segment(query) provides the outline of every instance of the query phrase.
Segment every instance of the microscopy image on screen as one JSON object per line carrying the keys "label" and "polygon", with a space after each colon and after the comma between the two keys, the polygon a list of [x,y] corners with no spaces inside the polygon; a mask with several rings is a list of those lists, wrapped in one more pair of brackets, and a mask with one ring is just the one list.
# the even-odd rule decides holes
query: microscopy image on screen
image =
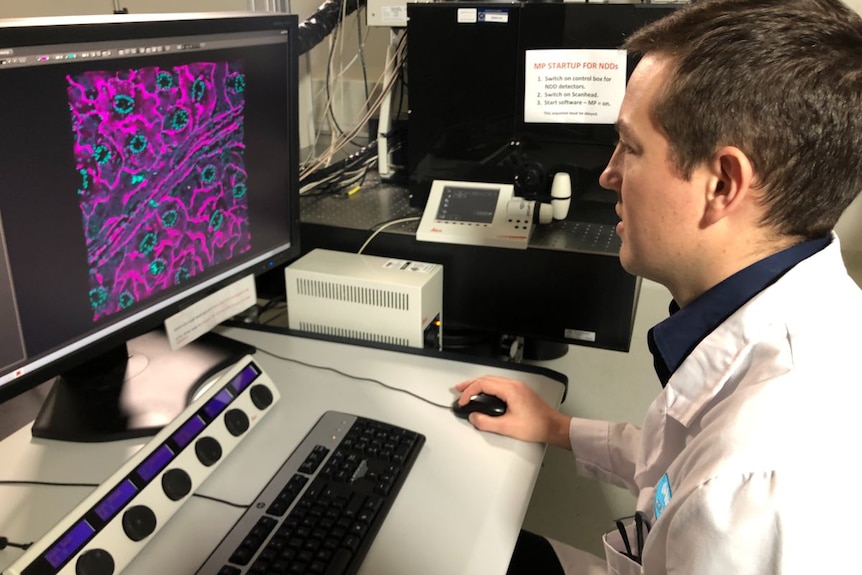
{"label": "microscopy image on screen", "polygon": [[245,76],[241,65],[234,62],[200,62],[167,68],[153,67],[107,71],[89,71],[67,77],[67,90],[73,130],[75,160],[80,179],[79,196],[89,267],[89,299],[95,321],[127,308],[250,249],[251,240],[244,159]]}

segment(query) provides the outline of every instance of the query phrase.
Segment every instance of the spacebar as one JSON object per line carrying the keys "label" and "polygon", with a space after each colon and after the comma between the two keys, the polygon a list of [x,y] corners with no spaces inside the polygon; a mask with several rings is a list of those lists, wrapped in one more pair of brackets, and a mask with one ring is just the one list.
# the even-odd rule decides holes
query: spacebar
{"label": "spacebar", "polygon": [[326,570],[324,575],[341,575],[346,572],[353,555],[347,548],[338,548],[335,552]]}

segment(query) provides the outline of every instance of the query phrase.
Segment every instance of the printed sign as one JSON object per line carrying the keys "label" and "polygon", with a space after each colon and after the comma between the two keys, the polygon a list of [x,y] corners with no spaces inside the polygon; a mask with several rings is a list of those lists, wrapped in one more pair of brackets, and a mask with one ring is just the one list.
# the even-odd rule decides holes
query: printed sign
{"label": "printed sign", "polygon": [[525,55],[525,79],[524,122],[529,123],[614,124],[625,93],[626,77],[626,52],[622,50],[558,50],[528,50]]}

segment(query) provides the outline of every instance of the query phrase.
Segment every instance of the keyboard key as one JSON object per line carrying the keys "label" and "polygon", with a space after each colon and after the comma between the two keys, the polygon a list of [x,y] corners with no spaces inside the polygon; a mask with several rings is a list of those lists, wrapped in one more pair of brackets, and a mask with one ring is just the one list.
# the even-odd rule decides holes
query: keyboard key
{"label": "keyboard key", "polygon": [[353,558],[353,553],[344,548],[339,548],[335,553],[325,572],[325,575],[341,575],[346,572]]}

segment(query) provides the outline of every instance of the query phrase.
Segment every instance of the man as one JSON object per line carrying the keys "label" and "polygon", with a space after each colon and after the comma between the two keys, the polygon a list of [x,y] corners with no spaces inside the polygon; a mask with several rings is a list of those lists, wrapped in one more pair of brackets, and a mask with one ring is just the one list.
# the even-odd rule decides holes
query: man
{"label": "man", "polygon": [[[552,409],[520,382],[489,376],[458,384],[462,404],[481,391],[506,400],[509,411],[498,419],[474,413],[469,419],[477,429],[572,449],[579,472],[630,489],[637,497],[637,519],[604,536],[605,562],[559,543],[523,533],[509,569],[514,574],[527,562],[548,560],[545,573],[745,574],[778,573],[862,573],[855,549],[862,508],[856,487],[862,406],[862,382],[856,356],[862,352],[862,293],[846,273],[833,225],[862,188],[862,19],[838,0],[704,0],[685,6],[630,36],[624,47],[642,57],[630,79],[618,119],[619,142],[599,183],[617,192],[621,262],[628,272],[663,283],[673,296],[670,317],[649,331],[648,342],[663,389],[647,412],[642,428],[569,417]],[[538,538],[538,551],[524,552]]]}

